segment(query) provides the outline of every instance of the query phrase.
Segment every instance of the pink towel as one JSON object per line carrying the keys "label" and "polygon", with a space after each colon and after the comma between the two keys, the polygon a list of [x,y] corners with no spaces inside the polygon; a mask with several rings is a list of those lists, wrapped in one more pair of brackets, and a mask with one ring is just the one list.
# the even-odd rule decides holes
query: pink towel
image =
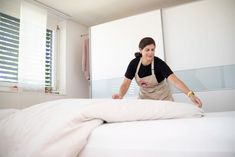
{"label": "pink towel", "polygon": [[84,39],[82,47],[82,71],[84,75],[84,77],[88,80],[90,80],[90,76],[89,61],[89,39]]}

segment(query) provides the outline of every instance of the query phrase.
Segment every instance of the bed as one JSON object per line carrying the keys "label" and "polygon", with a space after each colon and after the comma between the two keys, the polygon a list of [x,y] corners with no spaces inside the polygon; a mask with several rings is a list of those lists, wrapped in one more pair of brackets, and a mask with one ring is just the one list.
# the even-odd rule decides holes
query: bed
{"label": "bed", "polygon": [[235,157],[235,111],[211,113],[206,113],[201,109],[191,104],[166,101],[142,100],[127,100],[97,99],[63,99],[61,100],[51,101],[35,105],[31,107],[21,110],[12,109],[0,110],[0,156],[9,157],[49,157],[53,156],[60,157],[128,157],[132,156],[137,157],[180,157],[184,156],[191,157],[217,157],[221,156],[226,157]]}
{"label": "bed", "polygon": [[228,112],[206,113],[203,118],[172,119],[168,120],[139,121],[135,122],[111,123],[107,123],[98,127],[91,133],[86,146],[78,157],[156,157],[231,157],[235,157],[235,111]]}

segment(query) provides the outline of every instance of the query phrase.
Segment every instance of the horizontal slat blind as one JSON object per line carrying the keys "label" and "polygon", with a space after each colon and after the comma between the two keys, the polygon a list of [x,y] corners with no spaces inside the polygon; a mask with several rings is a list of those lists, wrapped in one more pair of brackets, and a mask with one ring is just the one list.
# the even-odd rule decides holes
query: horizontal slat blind
{"label": "horizontal slat blind", "polygon": [[19,34],[20,20],[18,19],[2,13],[0,13],[0,81],[9,82],[17,82],[18,78],[18,62],[19,44]]}
{"label": "horizontal slat blind", "polygon": [[45,86],[47,87],[51,87],[52,85],[52,47],[53,35],[53,31],[48,29],[47,28],[46,35],[46,54],[45,75],[46,79],[45,77]]}

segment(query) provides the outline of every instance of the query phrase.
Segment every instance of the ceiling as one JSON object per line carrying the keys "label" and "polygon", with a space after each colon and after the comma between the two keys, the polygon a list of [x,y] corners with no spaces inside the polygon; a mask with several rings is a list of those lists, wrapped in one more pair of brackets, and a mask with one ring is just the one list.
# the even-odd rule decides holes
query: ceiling
{"label": "ceiling", "polygon": [[191,2],[196,0],[33,0],[44,5],[52,9],[52,10],[56,10],[63,13],[67,17],[72,19],[82,24],[87,26],[91,26],[118,19],[121,18],[138,14],[157,9],[169,7],[179,5],[185,3]]}

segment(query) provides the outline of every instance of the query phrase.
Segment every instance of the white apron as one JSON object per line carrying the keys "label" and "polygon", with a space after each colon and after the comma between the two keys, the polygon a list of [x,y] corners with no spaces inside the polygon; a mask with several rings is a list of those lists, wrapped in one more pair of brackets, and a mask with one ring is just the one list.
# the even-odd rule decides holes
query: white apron
{"label": "white apron", "polygon": [[168,100],[173,101],[173,98],[168,85],[165,80],[159,83],[158,82],[155,75],[154,70],[154,60],[152,61],[151,68],[151,75],[141,78],[138,75],[139,70],[141,65],[141,61],[142,59],[141,57],[136,70],[135,77],[136,81],[140,88],[139,94],[139,98],[142,99],[149,99],[164,100]]}

